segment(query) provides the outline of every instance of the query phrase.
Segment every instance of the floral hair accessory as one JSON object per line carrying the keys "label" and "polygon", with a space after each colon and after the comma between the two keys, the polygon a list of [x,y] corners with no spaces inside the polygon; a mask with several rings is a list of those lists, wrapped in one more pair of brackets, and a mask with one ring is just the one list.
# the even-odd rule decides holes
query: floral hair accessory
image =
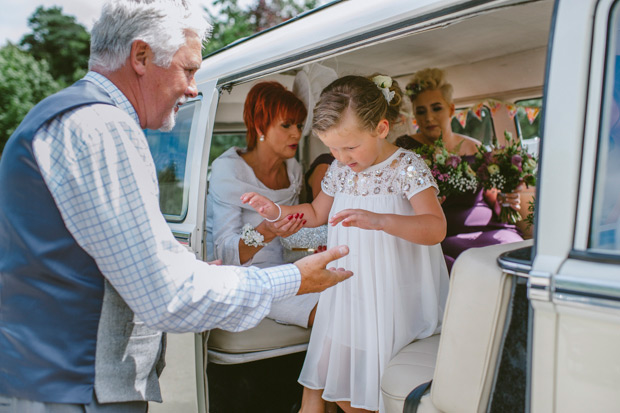
{"label": "floral hair accessory", "polygon": [[411,98],[413,99],[420,93],[425,90],[425,86],[424,82],[415,82],[408,84],[405,88],[405,94]]}
{"label": "floral hair accessory", "polygon": [[377,75],[372,78],[372,80],[375,84],[382,92],[387,102],[390,103],[395,95],[395,91],[390,91],[389,87],[391,87],[393,82],[391,76],[381,75]]}

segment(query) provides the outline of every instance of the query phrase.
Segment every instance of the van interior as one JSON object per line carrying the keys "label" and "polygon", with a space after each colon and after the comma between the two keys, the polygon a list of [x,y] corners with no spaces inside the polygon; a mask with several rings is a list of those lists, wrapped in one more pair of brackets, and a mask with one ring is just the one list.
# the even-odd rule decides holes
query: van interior
{"label": "van interior", "polygon": [[[473,137],[485,144],[503,144],[505,131],[517,136],[531,153],[537,156],[540,139],[540,121],[543,103],[545,66],[553,8],[553,0],[504,1],[497,7],[473,7],[466,13],[453,6],[454,12],[441,13],[430,10],[424,20],[411,19],[388,33],[360,30],[359,34],[336,40],[322,51],[300,52],[292,59],[266,69],[247,70],[221,77],[218,81],[220,92],[210,144],[209,163],[231,146],[245,147],[245,128],[242,115],[245,97],[255,82],[276,80],[296,93],[311,110],[322,89],[337,77],[352,74],[368,76],[377,73],[390,75],[403,89],[416,71],[430,67],[442,68],[454,89],[455,116],[452,121],[454,130]],[[502,332],[507,322],[508,302],[518,282],[509,276],[491,281],[475,277],[451,286],[444,333],[454,340],[443,349],[445,362],[459,363],[460,356],[454,352],[462,334],[478,334],[472,348],[485,348],[484,352],[470,359],[472,365],[464,366],[471,375],[450,381],[450,373],[446,372],[444,386],[469,383],[477,388],[471,392],[467,385],[458,392],[467,401],[453,396],[453,402],[461,402],[477,411],[486,410],[496,383]],[[215,330],[204,336],[208,364],[207,375],[211,411],[233,411],[225,408],[249,395],[247,389],[239,388],[226,395],[224,389],[241,381],[233,375],[249,375],[248,370],[233,370],[257,362],[261,371],[275,370],[279,376],[285,377],[284,366],[268,362],[290,357],[286,363],[300,368],[310,331],[299,327],[282,325],[266,319],[253,329],[237,333]],[[433,336],[415,347],[403,350],[396,358],[382,389],[389,412],[402,411],[403,400],[413,388],[433,377],[439,344],[439,336]],[[293,21],[239,42],[206,58],[203,68],[262,45],[270,38],[287,38],[287,27],[298,24]],[[490,307],[477,309],[481,317],[491,314],[484,326],[467,330],[475,319],[456,315],[469,314],[467,305],[458,299],[477,286],[484,289]],[[310,132],[308,118],[297,156],[303,168],[307,168],[316,156],[329,150]],[[415,132],[416,126],[410,103],[405,99],[400,121],[390,133],[389,139]],[[300,19],[328,19],[347,3],[352,7],[357,1],[334,1]],[[522,196],[522,215],[526,216],[528,203],[534,195],[535,188],[527,188]],[[452,276],[477,256],[472,252],[454,267]],[[524,223],[519,223],[526,240],[521,246],[531,245],[531,229]],[[286,379],[297,385],[294,370]],[[283,46],[285,52],[294,53],[294,46]],[[500,246],[497,250],[506,251],[512,247]],[[270,50],[281,46],[276,42]],[[280,391],[271,395],[278,399]],[[436,385],[441,392],[442,382]]]}

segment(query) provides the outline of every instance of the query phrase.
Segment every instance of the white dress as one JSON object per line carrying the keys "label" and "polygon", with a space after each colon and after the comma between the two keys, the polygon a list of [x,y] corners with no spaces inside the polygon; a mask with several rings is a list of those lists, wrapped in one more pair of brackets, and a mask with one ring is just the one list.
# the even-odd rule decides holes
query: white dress
{"label": "white dress", "polygon": [[[323,398],[330,401],[350,401],[352,406],[374,411],[384,409],[380,394],[380,379],[389,360],[403,347],[415,339],[427,337],[440,331],[448,287],[448,274],[440,245],[427,246],[415,244],[383,232],[339,225],[329,226],[328,247],[345,244],[350,248],[350,254],[330,264],[352,270],[355,276],[321,293],[309,346],[299,382],[307,388],[324,389]],[[344,209],[357,208],[382,213],[414,215],[409,199],[417,193],[436,184],[426,164],[418,155],[400,148],[384,162],[357,173],[337,161],[332,163],[322,183],[323,192],[335,198],[329,216]]]}
{"label": "white dress", "polygon": [[[217,158],[213,163],[208,189],[206,227],[207,261],[222,259],[224,265],[240,265],[239,250],[238,246],[243,225],[248,223],[255,227],[264,220],[250,205],[241,203],[240,197],[244,192],[257,192],[282,205],[297,205],[301,187],[302,173],[300,164],[293,158],[285,160],[290,186],[286,188],[275,190],[266,187],[255,175],[253,170],[238,153],[241,149],[232,147]],[[318,293],[291,297],[273,304],[268,317],[282,323],[307,327],[309,315],[318,300]],[[242,266],[253,266],[265,268],[284,264],[282,245],[277,238],[270,242]]]}

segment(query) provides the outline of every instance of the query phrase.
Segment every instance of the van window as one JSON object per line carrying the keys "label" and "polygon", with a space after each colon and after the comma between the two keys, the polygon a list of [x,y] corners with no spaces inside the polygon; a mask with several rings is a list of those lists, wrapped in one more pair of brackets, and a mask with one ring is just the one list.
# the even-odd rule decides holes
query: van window
{"label": "van window", "polygon": [[517,129],[522,140],[526,140],[538,138],[540,137],[540,126],[542,103],[542,97],[539,98],[516,101],[517,111],[515,119]]}
{"label": "van window", "polygon": [[195,100],[182,105],[178,112],[175,127],[169,132],[164,132],[157,130],[144,130],[154,160],[159,184],[160,209],[168,221],[177,222],[184,220],[187,211],[187,203],[189,187],[189,182],[187,182],[186,171],[188,171],[188,152],[190,133],[193,116],[199,100]]}
{"label": "van window", "polygon": [[491,145],[495,140],[495,136],[492,118],[489,108],[483,105],[481,112],[481,116],[480,119],[471,111],[466,108],[457,109],[457,111],[467,110],[467,116],[463,127],[457,118],[458,117],[453,117],[452,122],[452,130],[456,133],[472,137],[480,141],[486,145]]}
{"label": "van window", "polygon": [[211,165],[214,160],[231,147],[235,146],[243,149],[246,145],[246,136],[245,132],[225,133],[219,133],[215,132],[212,138],[211,147],[209,155],[209,165]]}
{"label": "van window", "polygon": [[620,45],[618,33],[620,29],[620,9],[618,1],[612,13],[612,23],[610,27],[604,87],[604,93],[598,143],[595,186],[591,220],[591,227],[589,247],[594,250],[600,250],[605,253],[620,254],[620,186],[617,182],[620,182],[620,147]]}

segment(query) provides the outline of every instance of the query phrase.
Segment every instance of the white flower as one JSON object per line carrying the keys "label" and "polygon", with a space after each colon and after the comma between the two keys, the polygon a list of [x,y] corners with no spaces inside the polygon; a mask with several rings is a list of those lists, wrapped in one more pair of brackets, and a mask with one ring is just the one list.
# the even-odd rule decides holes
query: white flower
{"label": "white flower", "polygon": [[247,223],[242,227],[241,238],[246,245],[254,247],[262,246],[266,245],[264,242],[264,236],[253,228],[251,224]]}
{"label": "white flower", "polygon": [[387,88],[389,89],[392,85],[392,80],[390,76],[382,75],[378,75],[374,77],[373,76],[372,80],[380,89]]}

